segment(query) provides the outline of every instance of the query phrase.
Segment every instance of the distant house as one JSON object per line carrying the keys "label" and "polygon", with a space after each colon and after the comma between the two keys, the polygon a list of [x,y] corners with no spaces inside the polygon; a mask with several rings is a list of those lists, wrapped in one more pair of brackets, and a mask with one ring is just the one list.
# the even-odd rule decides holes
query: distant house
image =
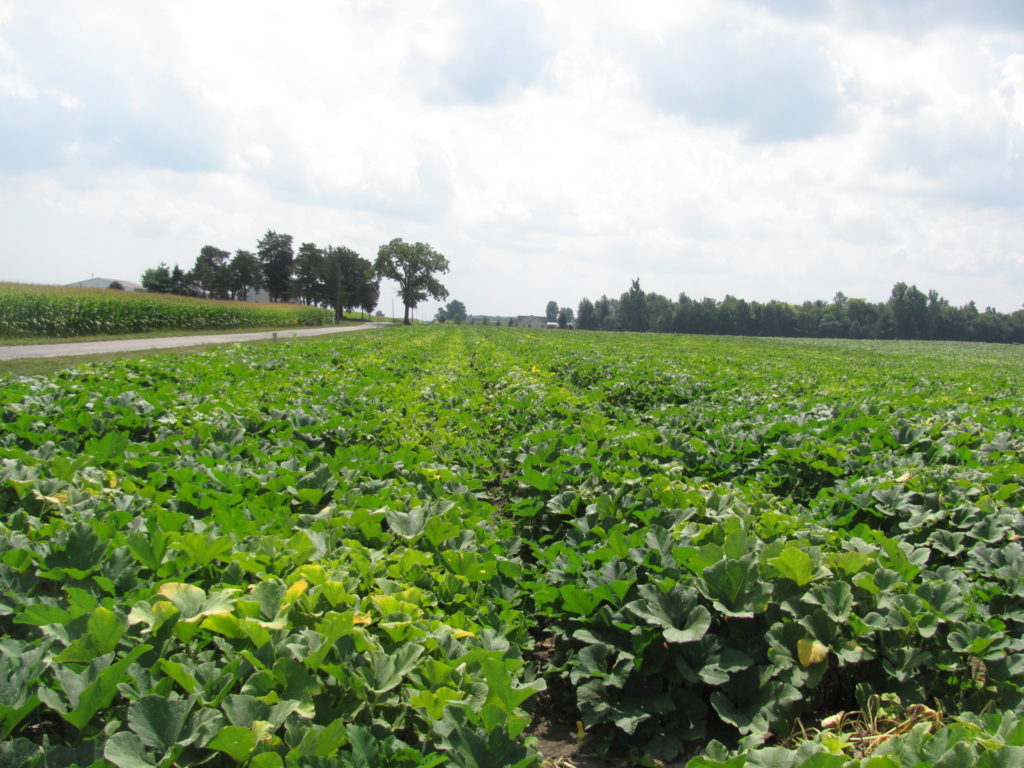
{"label": "distant house", "polygon": [[132,281],[120,279],[117,280],[105,278],[90,278],[90,279],[68,284],[68,287],[79,287],[105,289],[109,288],[112,283],[116,282],[120,284],[125,291],[144,291],[143,286]]}
{"label": "distant house", "polygon": [[527,328],[534,328],[543,329],[547,327],[547,319],[543,316],[518,316],[514,322],[514,327]]}

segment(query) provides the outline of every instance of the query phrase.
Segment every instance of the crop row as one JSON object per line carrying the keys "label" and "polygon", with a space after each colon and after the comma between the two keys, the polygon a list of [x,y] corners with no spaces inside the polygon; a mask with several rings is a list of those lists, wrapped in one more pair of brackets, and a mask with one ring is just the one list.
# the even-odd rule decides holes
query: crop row
{"label": "crop row", "polygon": [[322,325],[334,321],[330,310],[292,305],[261,304],[188,298],[176,296],[81,288],[65,288],[0,283],[0,337],[68,337],[88,335],[138,333],[166,330],[198,330],[274,326]]}
{"label": "crop row", "polygon": [[0,481],[0,679],[0,763],[14,765],[379,765],[530,766],[540,761],[527,730],[533,712],[582,724],[586,749],[669,761],[708,745],[692,766],[860,765],[851,743],[823,738],[788,751],[777,745],[797,719],[865,709],[880,696],[963,716],[953,726],[915,728],[874,756],[882,768],[970,753],[1004,761],[1024,746],[1024,730],[1010,713],[1022,705],[1021,635],[1024,603],[1022,488],[1024,415],[1016,394],[1017,350],[970,346],[654,338],[415,328],[282,346],[225,349],[186,358],[146,358],[7,382],[3,390]]}

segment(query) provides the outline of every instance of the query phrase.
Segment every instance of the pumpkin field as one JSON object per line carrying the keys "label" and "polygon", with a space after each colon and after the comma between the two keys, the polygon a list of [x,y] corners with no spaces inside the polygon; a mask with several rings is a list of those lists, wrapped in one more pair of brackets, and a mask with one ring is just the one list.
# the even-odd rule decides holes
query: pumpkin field
{"label": "pumpkin field", "polygon": [[540,727],[557,724],[573,735],[575,758],[615,765],[685,765],[691,768],[908,768],[919,765],[1024,766],[1024,513],[1024,350],[1019,346],[955,343],[727,338],[419,326],[301,341],[84,365],[51,375],[0,379],[0,766],[251,766],[524,768],[553,764]]}

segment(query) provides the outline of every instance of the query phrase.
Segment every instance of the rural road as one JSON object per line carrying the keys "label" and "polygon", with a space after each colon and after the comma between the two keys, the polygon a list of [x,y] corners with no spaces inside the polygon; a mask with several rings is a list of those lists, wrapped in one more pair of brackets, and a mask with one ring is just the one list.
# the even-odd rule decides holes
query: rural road
{"label": "rural road", "polygon": [[14,346],[0,346],[0,360],[73,356],[144,350],[167,349],[171,348],[269,339],[276,333],[279,339],[285,340],[295,337],[316,336],[382,327],[390,324],[369,322],[356,325],[290,329],[271,332],[230,333],[188,336],[162,337],[100,341],[62,343]]}

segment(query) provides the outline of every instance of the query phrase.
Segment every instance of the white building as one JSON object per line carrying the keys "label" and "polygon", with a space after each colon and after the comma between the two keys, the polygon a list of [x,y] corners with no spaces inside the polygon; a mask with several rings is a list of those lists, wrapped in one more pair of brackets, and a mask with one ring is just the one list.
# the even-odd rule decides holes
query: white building
{"label": "white building", "polygon": [[543,329],[547,327],[547,319],[543,316],[518,316],[514,322],[514,327],[527,328],[534,328]]}
{"label": "white building", "polygon": [[127,280],[119,279],[117,280],[105,278],[90,278],[90,279],[68,284],[68,287],[79,287],[103,289],[109,288],[112,283],[116,282],[120,284],[124,290],[131,291],[144,291],[143,285]]}

